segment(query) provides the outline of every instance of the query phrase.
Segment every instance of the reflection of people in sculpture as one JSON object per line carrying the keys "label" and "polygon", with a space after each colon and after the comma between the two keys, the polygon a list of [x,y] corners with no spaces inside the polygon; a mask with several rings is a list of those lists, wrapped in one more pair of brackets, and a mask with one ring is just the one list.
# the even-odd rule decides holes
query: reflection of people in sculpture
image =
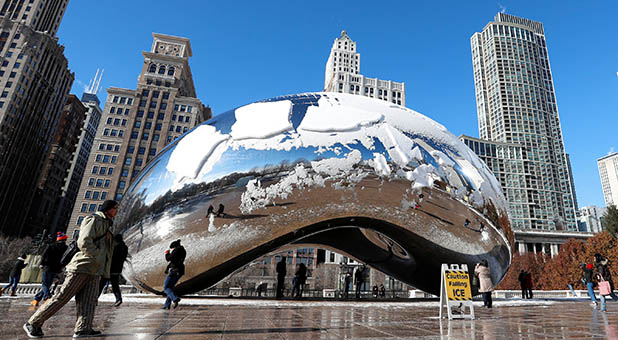
{"label": "reflection of people in sculpture", "polygon": [[176,308],[181,299],[175,294],[174,287],[180,278],[185,272],[185,268],[184,261],[186,257],[186,252],[184,247],[180,244],[180,240],[175,240],[170,245],[171,250],[165,250],[165,258],[169,263],[165,271],[167,275],[164,282],[164,291],[167,296],[165,303],[162,309],[169,309],[173,301],[173,308]]}
{"label": "reflection of people in sculpture", "polygon": [[218,210],[216,214],[216,217],[221,217],[227,215],[224,212],[224,206],[223,204],[219,204]]}
{"label": "reflection of people in sculpture", "polygon": [[287,271],[286,268],[286,258],[282,257],[280,261],[278,262],[276,266],[277,278],[277,283],[276,298],[281,299],[279,298],[283,298],[284,284],[285,276]]}
{"label": "reflection of people in sculpture", "polygon": [[349,289],[351,278],[351,277],[350,273],[346,273],[344,280],[344,295],[346,299],[348,298],[349,294]]}
{"label": "reflection of people in sculpture", "polygon": [[356,297],[358,300],[361,296],[361,288],[364,282],[364,275],[365,267],[361,266],[356,269],[355,274],[356,293]]}
{"label": "reflection of people in sculpture", "polygon": [[380,297],[384,298],[385,296],[385,286],[382,284],[380,284],[379,293]]}
{"label": "reflection of people in sculpture", "polygon": [[214,207],[211,205],[210,205],[207,212],[206,217],[208,217],[212,214],[214,213]]}
{"label": "reflection of people in sculpture", "polygon": [[307,275],[307,269],[304,263],[299,264],[299,268],[295,274],[295,284],[293,290],[293,295],[298,298],[302,297],[302,295],[306,281]]}

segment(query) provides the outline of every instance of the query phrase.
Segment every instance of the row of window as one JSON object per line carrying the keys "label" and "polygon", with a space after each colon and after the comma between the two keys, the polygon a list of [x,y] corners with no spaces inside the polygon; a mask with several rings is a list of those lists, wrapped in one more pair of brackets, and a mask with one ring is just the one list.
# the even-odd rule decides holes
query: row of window
{"label": "row of window", "polygon": [[124,97],[114,96],[112,100],[114,104],[115,103],[124,104],[126,103],[128,105],[132,105],[133,101],[133,98],[129,97]]}
{"label": "row of window", "polygon": [[103,130],[105,131],[104,132],[103,135],[106,136],[114,136],[123,137],[124,133],[124,130],[111,129],[107,128]]}
{"label": "row of window", "polygon": [[120,145],[114,144],[109,144],[101,143],[99,146],[99,150],[103,150],[119,152]]}
{"label": "row of window", "polygon": [[[106,200],[108,192],[104,191],[102,191],[104,192],[87,190],[85,193],[84,198],[85,199],[89,199],[96,200],[100,199],[101,200]],[[82,208],[83,210],[83,205]]]}
{"label": "row of window", "polygon": [[95,158],[95,161],[101,163],[110,163],[115,164],[117,161],[117,156],[116,156],[97,154]]}
{"label": "row of window", "polygon": [[[137,131],[133,131],[131,134],[131,139],[137,139],[139,134]],[[145,132],[144,132],[141,139],[144,140],[148,140],[150,136],[149,133]],[[153,141],[158,141],[160,137],[160,135],[158,134],[153,134]]]}
{"label": "row of window", "polygon": [[[147,130],[151,129],[152,127],[152,122],[148,121],[144,124],[144,128]],[[162,128],[162,123],[156,123],[155,125],[155,129],[156,131],[160,131]],[[135,122],[134,127],[137,128],[141,127],[142,123],[141,125],[142,122],[138,120],[138,121]]]}
{"label": "row of window", "polygon": [[[154,81],[154,84],[157,86],[162,86],[162,84],[161,80],[158,80],[158,79]],[[146,82],[148,85],[153,84],[153,80],[147,77]],[[171,82],[167,81],[164,84],[165,87],[171,87]]]}
{"label": "row of window", "polygon": [[[83,203],[81,207],[81,212],[90,212],[94,213],[96,211],[101,209],[102,208],[102,204],[93,204]],[[78,225],[82,223],[80,222],[84,219],[83,218],[81,215],[78,219]]]}
{"label": "row of window", "polygon": [[[147,115],[147,118],[152,119],[154,119],[154,111],[149,111]],[[163,113],[159,113],[157,116],[157,120],[163,120],[165,116],[165,114]],[[140,118],[144,116],[144,112],[143,110],[139,110],[137,113],[137,117]]]}
{"label": "row of window", "polygon": [[[175,113],[172,117],[172,121],[184,122],[189,123],[190,121],[190,116],[188,116],[178,115],[178,117]],[[189,107],[189,111],[191,109],[190,105]]]}
{"label": "row of window", "polygon": [[[153,101],[150,102],[150,104],[149,108],[151,108],[153,109],[157,107],[157,103],[159,102],[153,100]],[[141,100],[139,106],[142,107],[146,107],[147,100],[146,99],[142,99],[144,100]],[[160,108],[160,110],[164,110],[167,108],[167,104],[166,102],[162,102]]]}
{"label": "row of window", "polygon": [[[159,98],[160,93],[161,95],[160,91],[156,90],[154,90],[152,96],[152,98]],[[144,97],[148,97],[150,90],[148,89],[144,89],[142,92],[142,96]],[[162,99],[169,99],[169,92],[163,92],[162,95]]]}
{"label": "row of window", "polygon": [[88,186],[100,187],[104,187],[107,188],[110,186],[111,182],[111,180],[107,179],[100,179],[102,178],[97,179],[93,178],[89,178]]}
{"label": "row of window", "polygon": [[164,65],[160,65],[157,72],[157,65],[153,63],[154,64],[150,64],[148,71],[150,73],[157,73],[163,75],[165,75],[167,70],[167,75],[169,76],[173,76],[175,71],[175,69],[173,66],[169,66],[169,68],[165,68],[167,67]]}
{"label": "row of window", "polygon": [[117,126],[121,125],[122,126],[126,126],[127,122],[127,119],[122,119],[110,117],[109,116],[105,124]]}
{"label": "row of window", "polygon": [[116,107],[112,106],[111,108],[110,106],[110,113],[112,114],[116,114],[120,115],[124,114],[125,115],[129,115],[130,111],[129,107],[124,109],[120,107]]}
{"label": "row of window", "polygon": [[[135,166],[142,166],[143,164],[143,158],[136,158],[135,162]],[[130,166],[132,162],[132,157],[127,157],[126,156],[124,165]],[[135,175],[134,173],[133,175]]]}
{"label": "row of window", "polygon": [[[144,147],[139,147],[138,150],[138,155],[144,155],[146,151],[146,148]],[[131,154],[135,153],[135,146],[129,146],[126,153]],[[149,153],[149,155],[153,156],[156,155],[156,148],[150,148]]]}
{"label": "row of window", "polygon": [[175,132],[180,133],[180,132],[184,133],[184,132],[188,131],[188,127],[184,126],[186,127],[170,125],[169,130],[171,132],[173,132],[175,129]]}
{"label": "row of window", "polygon": [[109,168],[101,166],[101,167],[95,165],[92,169],[92,174],[106,175],[112,175],[113,173],[114,168],[113,167],[109,167]]}

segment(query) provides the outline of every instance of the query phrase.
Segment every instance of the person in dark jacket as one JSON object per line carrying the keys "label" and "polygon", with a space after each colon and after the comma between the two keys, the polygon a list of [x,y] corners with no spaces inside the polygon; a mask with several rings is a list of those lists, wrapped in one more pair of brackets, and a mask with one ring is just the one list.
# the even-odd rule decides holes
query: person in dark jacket
{"label": "person in dark jacket", "polygon": [[185,267],[184,263],[186,256],[186,249],[180,244],[181,240],[175,240],[170,245],[170,250],[166,250],[165,255],[166,261],[169,262],[165,272],[167,275],[163,285],[164,291],[167,296],[166,300],[162,309],[169,309],[173,302],[173,308],[177,308],[178,304],[181,299],[174,293],[174,287],[179,280],[185,273]]}
{"label": "person in dark jacket", "polygon": [[350,273],[346,273],[344,279],[344,297],[347,299],[349,296],[349,292],[351,277]]}
{"label": "person in dark jacket", "polygon": [[355,274],[355,278],[354,278],[356,286],[356,298],[360,300],[361,294],[361,290],[362,286],[365,281],[365,276],[364,278],[365,272],[365,266],[361,266],[356,269]]}
{"label": "person in dark jacket", "polygon": [[306,281],[307,275],[307,269],[304,263],[299,264],[299,268],[295,274],[295,280],[296,278],[295,284],[293,290],[293,295],[298,298],[302,297],[302,295]]}
{"label": "person in dark jacket", "polygon": [[519,280],[522,295],[522,299],[524,299],[528,298],[527,290],[526,285],[526,272],[523,270],[521,270],[518,277],[518,282]]}
{"label": "person in dark jacket", "polygon": [[11,288],[10,296],[16,296],[16,291],[21,275],[22,269],[26,267],[28,263],[24,262],[27,256],[28,255],[24,254],[18,258],[13,267],[10,273],[9,278],[9,282],[7,285],[0,289],[0,297],[7,289]]}
{"label": "person in dark jacket", "polygon": [[39,305],[40,301],[49,299],[51,296],[51,287],[55,278],[58,278],[62,271],[64,266],[59,262],[67,248],[66,241],[68,236],[61,232],[58,232],[56,236],[56,242],[48,246],[42,255],[41,261],[42,275],[41,289],[35,296],[31,303],[35,307]]}
{"label": "person in dark jacket", "polygon": [[276,266],[277,278],[277,283],[276,298],[281,299],[279,298],[283,298],[284,285],[285,277],[287,272],[286,265],[286,257],[282,257],[280,261],[278,262]]}
{"label": "person in dark jacket", "polygon": [[526,283],[527,297],[528,299],[532,299],[533,297],[533,292],[532,290],[533,286],[533,282],[531,273],[527,272],[525,277]]}
{"label": "person in dark jacket", "polygon": [[[615,287],[613,281],[609,267],[609,263],[608,259],[598,253],[594,255],[595,257],[595,272],[596,276],[599,281],[608,281],[610,285],[610,292],[609,296],[615,301],[618,301],[618,297],[614,292]],[[600,310],[602,311],[606,311],[606,300],[604,295],[600,294],[601,305]]]}
{"label": "person in dark jacket", "polygon": [[589,264],[582,264],[583,275],[583,279],[587,288],[588,294],[591,300],[591,305],[596,307],[598,304],[594,291],[594,284],[595,286],[594,279],[594,267],[592,263],[587,263]]}
{"label": "person in dark jacket", "polygon": [[385,296],[385,286],[382,284],[380,284],[379,293],[381,298],[384,298]]}
{"label": "person in dark jacket", "polygon": [[99,297],[108,282],[111,284],[113,293],[114,293],[116,300],[113,306],[117,307],[122,304],[122,297],[119,282],[123,267],[123,265],[128,255],[128,248],[123,240],[122,234],[116,234],[114,237],[114,245],[110,270],[110,279],[102,277],[99,286]]}

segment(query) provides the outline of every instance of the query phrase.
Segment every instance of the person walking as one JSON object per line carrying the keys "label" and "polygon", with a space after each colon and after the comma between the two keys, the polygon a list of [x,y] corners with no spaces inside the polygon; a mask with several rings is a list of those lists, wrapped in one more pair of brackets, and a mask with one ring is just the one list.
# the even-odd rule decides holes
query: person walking
{"label": "person walking", "polygon": [[380,296],[381,298],[385,298],[385,288],[384,284],[380,284],[379,291]]}
{"label": "person walking", "polygon": [[41,306],[28,320],[23,327],[29,337],[36,338],[43,336],[42,327],[45,321],[49,319],[74,297],[76,302],[77,320],[75,326],[73,338],[81,338],[101,335],[101,331],[95,330],[92,327],[98,297],[100,276],[109,277],[112,255],[112,232],[113,218],[117,215],[118,203],[112,200],[107,200],[102,205],[101,210],[85,218],[82,222],[77,243],[79,250],[72,258],[70,262],[66,267],[66,276],[65,281],[59,293],[54,295],[49,301]]}
{"label": "person walking", "polygon": [[361,289],[364,282],[364,275],[365,267],[361,266],[356,269],[355,274],[356,294],[356,298],[359,299],[361,298]]}
{"label": "person walking", "polygon": [[522,269],[519,274],[518,279],[520,286],[522,295],[522,299],[524,299],[528,298],[527,290],[526,285],[526,272]]}
{"label": "person walking", "polygon": [[286,257],[282,257],[280,261],[277,263],[276,267],[277,277],[277,281],[276,298],[279,299],[283,298],[284,285],[285,277],[287,272],[286,265]]}
{"label": "person walking", "polygon": [[483,260],[475,266],[475,273],[479,278],[479,285],[480,283],[479,291],[483,297],[484,307],[492,308],[492,296],[493,286],[490,274],[490,270],[488,266],[487,260]]}
{"label": "person walking", "polygon": [[122,303],[122,296],[119,284],[120,276],[121,275],[124,263],[128,255],[128,248],[123,240],[122,234],[116,234],[114,237],[114,245],[109,279],[102,276],[99,286],[99,297],[101,294],[105,286],[109,283],[112,287],[112,292],[114,293],[116,300],[113,306],[118,308]]}
{"label": "person walking", "polygon": [[16,292],[17,286],[20,280],[22,270],[29,264],[24,261],[28,255],[24,254],[19,257],[13,266],[11,271],[9,275],[9,283],[0,289],[0,297],[7,289],[11,288],[10,296],[16,296]]}
{"label": "person walking", "polygon": [[[595,263],[596,275],[599,282],[604,281],[609,282],[610,290],[608,296],[610,296],[614,301],[618,301],[618,297],[614,292],[614,285],[613,281],[609,267],[609,263],[608,259],[598,253],[594,255],[595,259]],[[601,303],[600,311],[606,311],[606,295],[600,293],[600,297]]]}
{"label": "person walking", "polygon": [[583,279],[587,289],[589,296],[591,300],[591,305],[594,307],[598,306],[598,302],[595,295],[594,290],[594,266],[591,262],[587,264],[582,264],[583,275]]}
{"label": "person walking", "polygon": [[166,250],[165,255],[165,259],[169,262],[165,272],[167,275],[164,282],[164,291],[167,296],[164,305],[162,309],[169,309],[173,302],[173,308],[176,309],[181,299],[175,294],[174,289],[175,285],[184,274],[185,272],[185,267],[184,263],[186,256],[186,250],[181,244],[181,239],[174,241],[170,244],[170,250]]}
{"label": "person walking", "polygon": [[530,272],[526,272],[526,276],[525,277],[526,283],[527,297],[528,299],[532,299],[533,297],[533,290],[532,292],[533,283],[532,276]]}
{"label": "person walking", "polygon": [[60,262],[62,256],[67,248],[66,241],[68,236],[61,232],[58,232],[56,236],[56,242],[48,246],[42,255],[41,261],[42,275],[41,289],[35,296],[30,304],[34,306],[38,306],[42,300],[48,300],[51,296],[51,287],[55,278],[58,278],[62,272],[63,266]]}
{"label": "person walking", "polygon": [[304,286],[306,282],[307,276],[307,269],[304,263],[299,264],[299,268],[295,274],[295,280],[296,278],[295,284],[293,290],[293,294],[297,298],[303,297],[302,296],[302,294],[304,290]]}
{"label": "person walking", "polygon": [[344,281],[344,296],[347,300],[349,297],[349,293],[351,277],[350,273],[349,272],[345,274]]}

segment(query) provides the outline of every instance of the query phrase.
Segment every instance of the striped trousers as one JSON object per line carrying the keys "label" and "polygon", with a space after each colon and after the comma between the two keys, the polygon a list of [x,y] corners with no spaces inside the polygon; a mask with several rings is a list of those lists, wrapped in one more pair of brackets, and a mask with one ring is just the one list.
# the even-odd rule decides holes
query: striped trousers
{"label": "striped trousers", "polygon": [[98,299],[100,276],[83,273],[67,272],[65,281],[59,292],[53,295],[52,298],[42,305],[30,318],[28,322],[35,327],[41,327],[46,320],[50,318],[74,297],[76,301],[77,321],[75,327],[75,332],[91,330],[97,302]]}

